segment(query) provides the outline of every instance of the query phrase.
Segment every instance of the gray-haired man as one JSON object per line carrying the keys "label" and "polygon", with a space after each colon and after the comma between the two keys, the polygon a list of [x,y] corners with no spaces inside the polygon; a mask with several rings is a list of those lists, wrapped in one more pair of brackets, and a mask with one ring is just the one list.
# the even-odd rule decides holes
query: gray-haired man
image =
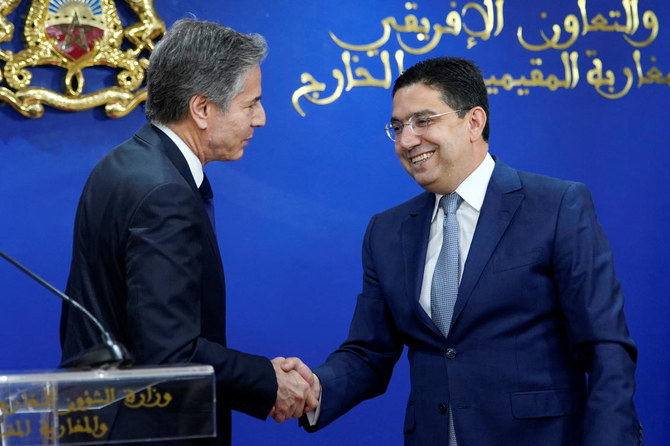
{"label": "gray-haired man", "polygon": [[[262,419],[270,414],[279,422],[317,406],[311,390],[312,372],[296,358],[288,361],[296,367],[286,373],[279,367],[285,358],[268,359],[227,348],[225,333],[225,283],[211,206],[211,189],[202,167],[210,161],[233,161],[241,158],[255,128],[265,125],[265,112],[261,103],[261,63],[266,53],[266,43],[260,35],[245,35],[215,23],[181,19],[169,30],[151,55],[147,81],[148,94],[146,113],[149,122],[130,139],[111,151],[93,170],[82,193],[75,222],[73,254],[67,292],[99,318],[116,339],[128,347],[137,364],[201,363],[214,365],[217,383],[218,437],[213,444],[230,444],[230,409],[238,410]],[[61,320],[61,343],[65,360],[96,344],[99,334],[81,315],[64,305]]]}

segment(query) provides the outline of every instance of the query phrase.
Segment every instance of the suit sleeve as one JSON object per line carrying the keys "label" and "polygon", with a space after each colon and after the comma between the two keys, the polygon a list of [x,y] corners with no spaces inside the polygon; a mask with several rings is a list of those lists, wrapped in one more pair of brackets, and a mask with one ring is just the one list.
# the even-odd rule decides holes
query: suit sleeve
{"label": "suit sleeve", "polygon": [[[179,184],[169,183],[157,187],[147,194],[132,215],[125,251],[126,281],[128,292],[127,311],[130,337],[136,360],[139,364],[192,363],[211,364],[215,368],[218,394],[223,395],[231,407],[259,418],[265,418],[275,402],[277,386],[274,370],[270,361],[266,358],[235,351],[202,336],[201,321],[203,290],[203,263],[218,261],[205,252],[203,225],[210,223],[203,221],[201,205],[189,187]],[[221,330],[225,329],[224,313],[221,317]]]}
{"label": "suit sleeve", "polygon": [[624,298],[623,293],[615,273],[611,248],[597,220],[592,200],[586,187],[580,184],[573,184],[564,193],[557,225],[557,236],[555,242],[555,259],[556,285],[574,352],[588,374],[588,395],[586,411],[584,418],[582,446],[605,445],[638,445],[641,440],[641,431],[633,401],[635,386],[634,375],[636,367],[637,349],[630,336],[623,312]]}
{"label": "suit sleeve", "polygon": [[317,425],[310,427],[303,416],[301,424],[306,430],[312,432],[324,427],[362,401],[382,394],[386,389],[390,380],[393,368],[402,352],[403,346],[394,324],[376,273],[375,262],[384,259],[375,259],[373,241],[375,217],[370,223],[366,232],[362,254],[364,274],[363,291],[358,297],[347,340],[334,352],[328,357],[326,363],[314,370],[322,383],[321,411]]}

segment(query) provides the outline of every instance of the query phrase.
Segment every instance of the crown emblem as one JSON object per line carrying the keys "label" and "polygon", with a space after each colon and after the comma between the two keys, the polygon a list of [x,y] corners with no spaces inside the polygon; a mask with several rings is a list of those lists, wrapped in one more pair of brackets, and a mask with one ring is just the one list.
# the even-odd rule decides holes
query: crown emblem
{"label": "crown emblem", "polygon": [[[103,106],[108,117],[121,117],[127,114],[146,98],[146,90],[142,87],[148,62],[147,53],[153,50],[156,39],[165,32],[165,25],[155,12],[152,0],[125,0],[138,19],[124,29],[114,0],[32,0],[23,28],[25,44],[23,49],[15,53],[0,46],[0,101],[5,101],[24,116],[35,118],[43,115],[45,105],[59,109],[73,111]],[[64,91],[56,92],[33,84],[33,69],[42,66],[62,67]],[[102,87],[94,91],[87,91],[84,69],[98,66],[112,68],[115,84]],[[21,0],[0,0],[0,44],[13,40],[15,27],[6,17],[17,7]]]}

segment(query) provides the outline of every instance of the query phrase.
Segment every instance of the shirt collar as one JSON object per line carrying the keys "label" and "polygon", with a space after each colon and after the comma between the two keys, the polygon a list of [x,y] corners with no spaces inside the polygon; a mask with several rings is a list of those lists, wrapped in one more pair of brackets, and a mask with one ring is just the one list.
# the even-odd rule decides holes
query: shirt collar
{"label": "shirt collar", "polygon": [[[486,193],[487,188],[495,166],[495,162],[488,152],[484,159],[476,169],[457,187],[456,191],[463,200],[465,202],[478,212],[480,212]],[[431,221],[435,220],[439,208],[439,204],[442,194],[435,194],[436,198]]]}
{"label": "shirt collar", "polygon": [[151,123],[156,127],[165,133],[175,144],[186,160],[193,178],[197,187],[199,188],[203,182],[204,176],[203,166],[198,158],[195,154],[181,138],[172,130],[163,124]]}

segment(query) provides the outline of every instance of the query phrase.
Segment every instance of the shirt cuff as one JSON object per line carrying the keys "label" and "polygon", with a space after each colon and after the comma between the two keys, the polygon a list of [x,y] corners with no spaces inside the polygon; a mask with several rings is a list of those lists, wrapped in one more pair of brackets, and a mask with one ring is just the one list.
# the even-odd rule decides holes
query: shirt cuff
{"label": "shirt cuff", "polygon": [[320,398],[318,404],[318,405],[315,409],[311,411],[306,413],[305,415],[309,424],[309,426],[314,426],[318,423],[319,415],[320,417],[321,404],[322,398]]}

